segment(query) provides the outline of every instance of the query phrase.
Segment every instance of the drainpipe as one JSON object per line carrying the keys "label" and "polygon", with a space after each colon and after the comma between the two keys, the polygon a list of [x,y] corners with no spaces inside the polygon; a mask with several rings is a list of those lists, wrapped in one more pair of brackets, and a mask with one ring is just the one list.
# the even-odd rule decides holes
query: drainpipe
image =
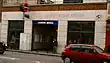
{"label": "drainpipe", "polygon": [[[0,0],[0,24],[2,21],[2,10],[3,4],[3,0]],[[0,42],[1,40],[1,23],[0,25]]]}
{"label": "drainpipe", "polygon": [[3,4],[3,0],[0,0],[0,23],[2,20],[2,10]]}

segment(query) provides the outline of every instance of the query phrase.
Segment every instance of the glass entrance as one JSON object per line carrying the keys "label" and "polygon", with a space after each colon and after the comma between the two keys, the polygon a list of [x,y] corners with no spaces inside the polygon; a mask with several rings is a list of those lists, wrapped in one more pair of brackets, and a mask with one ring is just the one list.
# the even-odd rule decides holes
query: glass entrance
{"label": "glass entrance", "polygon": [[52,50],[52,46],[53,48],[52,43],[52,42],[54,38],[57,39],[57,34],[58,22],[56,21],[33,21],[33,39],[32,43],[33,41],[32,46],[32,50]]}
{"label": "glass entrance", "polygon": [[67,45],[71,43],[76,44],[94,44],[94,32],[95,22],[93,21],[87,21],[89,22],[85,21],[77,21],[79,22],[75,21],[69,21],[68,24],[68,31],[67,35],[68,33],[67,40]]}
{"label": "glass entrance", "polygon": [[20,21],[18,20],[16,21],[10,20],[8,24],[8,40],[7,44],[10,49],[19,49],[19,45],[20,37],[20,33],[23,33],[24,31],[24,21]]}

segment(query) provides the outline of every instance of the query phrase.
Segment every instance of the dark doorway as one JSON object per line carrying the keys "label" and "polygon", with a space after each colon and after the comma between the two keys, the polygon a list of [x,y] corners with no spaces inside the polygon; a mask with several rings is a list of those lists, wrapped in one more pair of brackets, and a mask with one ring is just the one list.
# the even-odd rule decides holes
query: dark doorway
{"label": "dark doorway", "polygon": [[24,31],[24,21],[16,20],[17,21],[11,20],[9,20],[8,25],[8,41],[7,42],[8,48],[13,49],[19,49],[19,45],[20,37],[20,33],[23,33]]}
{"label": "dark doorway", "polygon": [[94,44],[94,34],[95,26],[95,22],[93,21],[69,21],[68,24],[68,31],[67,35],[68,33],[67,38],[67,45],[71,43],[74,44]]}
{"label": "dark doorway", "polygon": [[52,42],[54,38],[57,39],[57,35],[58,23],[57,21],[33,21],[33,37],[32,46],[32,50],[52,50],[52,46],[53,48],[52,43]]}
{"label": "dark doorway", "polygon": [[110,53],[110,20],[107,20],[106,27],[106,39],[105,48],[105,52]]}

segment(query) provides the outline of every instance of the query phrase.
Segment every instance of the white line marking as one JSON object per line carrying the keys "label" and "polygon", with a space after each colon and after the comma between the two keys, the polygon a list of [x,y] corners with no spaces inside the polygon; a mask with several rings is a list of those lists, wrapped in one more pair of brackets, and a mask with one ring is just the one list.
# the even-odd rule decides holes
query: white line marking
{"label": "white line marking", "polygon": [[20,60],[20,58],[16,58],[8,57],[0,56],[1,59],[5,59],[14,60]]}
{"label": "white line marking", "polygon": [[35,63],[40,63],[40,61],[35,61]]}
{"label": "white line marking", "polygon": [[33,61],[33,63],[46,63],[44,61],[40,62],[42,61]]}

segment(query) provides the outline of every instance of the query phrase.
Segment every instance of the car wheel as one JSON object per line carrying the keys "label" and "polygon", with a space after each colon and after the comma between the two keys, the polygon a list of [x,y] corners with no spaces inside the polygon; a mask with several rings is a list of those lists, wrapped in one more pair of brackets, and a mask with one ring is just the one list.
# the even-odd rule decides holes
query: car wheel
{"label": "car wheel", "polygon": [[108,63],[108,61],[104,61],[106,60],[102,61],[102,63]]}
{"label": "car wheel", "polygon": [[72,63],[70,58],[69,57],[65,57],[67,58],[64,58],[64,63]]}

